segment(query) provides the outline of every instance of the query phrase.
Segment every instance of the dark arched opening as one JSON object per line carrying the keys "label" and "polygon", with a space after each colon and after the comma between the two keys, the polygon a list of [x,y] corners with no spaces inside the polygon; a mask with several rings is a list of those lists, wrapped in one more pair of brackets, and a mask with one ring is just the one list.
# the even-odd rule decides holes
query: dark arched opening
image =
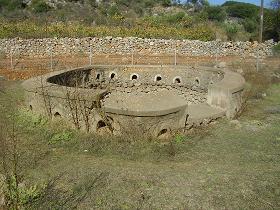
{"label": "dark arched opening", "polygon": [[162,77],[160,76],[156,76],[156,81],[161,81],[162,79]]}
{"label": "dark arched opening", "polygon": [[101,128],[106,127],[106,123],[104,121],[100,120],[99,122],[98,120],[97,126],[97,130]]}
{"label": "dark arched opening", "polygon": [[54,117],[61,117],[61,114],[59,112],[55,112]]}
{"label": "dark arched opening", "polygon": [[176,78],[174,82],[178,84],[182,83],[181,82],[180,78]]}
{"label": "dark arched opening", "polygon": [[99,72],[96,76],[96,80],[99,80],[100,78],[100,74]]}
{"label": "dark arched opening", "polygon": [[195,81],[195,85],[198,86],[200,85],[200,82],[198,78],[196,78]]}
{"label": "dark arched opening", "polygon": [[135,74],[133,75],[132,75],[131,79],[133,80],[137,80],[138,78],[139,77]]}
{"label": "dark arched opening", "polygon": [[163,129],[158,133],[158,137],[163,135],[167,133],[168,131],[168,129]]}
{"label": "dark arched opening", "polygon": [[115,73],[111,73],[110,78],[113,79],[115,78],[116,74]]}

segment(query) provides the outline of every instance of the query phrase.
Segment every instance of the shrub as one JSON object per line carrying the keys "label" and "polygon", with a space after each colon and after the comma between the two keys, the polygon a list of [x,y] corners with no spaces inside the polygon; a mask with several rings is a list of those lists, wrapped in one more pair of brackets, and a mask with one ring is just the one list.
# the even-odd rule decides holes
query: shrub
{"label": "shrub", "polygon": [[225,20],[227,15],[225,9],[220,6],[211,6],[206,8],[206,11],[208,15],[208,19],[211,20],[221,22]]}
{"label": "shrub", "polygon": [[49,144],[64,143],[70,141],[73,137],[73,133],[70,131],[66,131],[68,130],[58,133],[54,134],[49,141]]}
{"label": "shrub", "polygon": [[240,29],[240,25],[238,23],[234,22],[227,22],[224,24],[224,28],[228,37],[228,38],[230,41],[234,41],[235,37],[235,36]]}
{"label": "shrub", "polygon": [[149,26],[153,26],[157,27],[162,26],[179,26],[180,24],[182,25],[185,21],[189,20],[188,16],[183,12],[177,12],[179,13],[171,14],[162,14],[158,16],[148,16],[139,21],[140,24],[148,24]]}
{"label": "shrub", "polygon": [[204,11],[203,9],[203,11],[196,13],[195,13],[194,17],[194,21],[197,23],[204,22],[208,20],[208,14],[205,9]]}
{"label": "shrub", "polygon": [[45,186],[40,186],[39,188],[36,184],[28,188],[23,185],[19,185],[17,176],[13,175],[10,176],[6,177],[5,182],[6,182],[4,188],[4,193],[7,205],[12,209],[23,209],[24,204],[25,205],[33,202],[41,196]]}
{"label": "shrub", "polygon": [[169,15],[165,16],[168,23],[176,23],[182,21],[185,16],[185,13],[183,12],[179,12],[173,15]]}
{"label": "shrub", "polygon": [[33,0],[31,6],[32,10],[36,13],[39,13],[48,12],[51,8],[45,1],[41,0]]}
{"label": "shrub", "polygon": [[257,21],[249,18],[247,18],[242,21],[242,25],[243,25],[245,30],[250,33],[252,33],[256,31],[258,26],[258,25]]}
{"label": "shrub", "polygon": [[267,39],[274,39],[275,41],[279,41],[280,39],[280,10],[274,11],[266,11],[265,9],[264,14],[264,38]]}
{"label": "shrub", "polygon": [[21,0],[0,0],[0,9],[3,8],[9,10],[7,11],[11,11],[25,7],[24,6],[24,5]]}
{"label": "shrub", "polygon": [[166,26],[152,26],[148,24],[142,22],[137,26],[131,28],[123,27],[118,26],[118,27],[103,26],[93,27],[82,25],[78,23],[73,23],[69,24],[65,23],[59,23],[41,24],[28,21],[18,22],[10,22],[0,21],[0,38],[10,38],[14,37],[29,38],[56,37],[102,37],[106,36],[121,37],[129,37],[129,36],[145,38],[186,39],[191,39],[207,41],[212,40],[216,37],[213,31],[209,26],[201,24],[189,28]]}
{"label": "shrub", "polygon": [[273,54],[279,56],[280,54],[280,43],[279,43],[273,47]]}
{"label": "shrub", "polygon": [[111,17],[121,14],[120,13],[119,9],[116,4],[115,4],[111,6],[110,6],[108,10],[108,15]]}
{"label": "shrub", "polygon": [[162,0],[162,4],[161,2],[162,6],[167,7],[171,6],[171,0]]}

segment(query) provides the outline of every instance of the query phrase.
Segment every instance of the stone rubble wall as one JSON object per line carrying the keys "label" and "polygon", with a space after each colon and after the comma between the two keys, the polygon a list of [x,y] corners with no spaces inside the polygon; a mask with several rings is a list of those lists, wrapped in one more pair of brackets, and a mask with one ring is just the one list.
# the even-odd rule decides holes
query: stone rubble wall
{"label": "stone rubble wall", "polygon": [[175,40],[153,39],[146,39],[133,37],[123,38],[112,38],[114,37],[96,38],[88,37],[86,38],[55,38],[33,39],[23,39],[19,38],[9,39],[0,39],[0,56],[8,56],[12,55],[26,57],[34,57],[61,56],[73,55],[77,54],[84,55],[89,55],[90,51],[94,54],[109,54],[126,55],[134,53],[134,54],[153,55],[161,54],[174,55],[175,51],[180,55],[189,56],[239,56],[246,57],[250,56],[257,57],[257,56],[264,57],[272,55],[272,47],[278,43],[268,40],[263,43],[251,42],[230,42],[212,41],[206,42],[195,40]]}

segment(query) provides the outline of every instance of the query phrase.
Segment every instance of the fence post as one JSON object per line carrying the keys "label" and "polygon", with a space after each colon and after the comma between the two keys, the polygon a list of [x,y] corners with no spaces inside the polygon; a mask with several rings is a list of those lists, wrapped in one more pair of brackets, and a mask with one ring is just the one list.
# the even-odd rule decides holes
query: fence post
{"label": "fence post", "polygon": [[50,57],[51,60],[51,62],[50,65],[51,63],[50,68],[52,72],[53,70],[53,52],[52,47],[50,53],[51,59]]}
{"label": "fence post", "polygon": [[92,64],[92,46],[90,44],[90,50],[89,61],[91,67]]}
{"label": "fence post", "polygon": [[259,52],[257,52],[256,65],[256,69],[258,73],[259,71]]}
{"label": "fence post", "polygon": [[215,60],[215,65],[217,65],[218,61],[218,48],[216,49]]}
{"label": "fence post", "polygon": [[10,53],[10,65],[12,71],[13,69],[13,53],[11,48]]}
{"label": "fence post", "polygon": [[132,49],[132,53],[131,57],[132,55],[131,60],[131,65],[134,65],[134,49]]}
{"label": "fence post", "polygon": [[175,49],[174,60],[174,64],[176,67],[177,63],[177,44],[176,42]]}

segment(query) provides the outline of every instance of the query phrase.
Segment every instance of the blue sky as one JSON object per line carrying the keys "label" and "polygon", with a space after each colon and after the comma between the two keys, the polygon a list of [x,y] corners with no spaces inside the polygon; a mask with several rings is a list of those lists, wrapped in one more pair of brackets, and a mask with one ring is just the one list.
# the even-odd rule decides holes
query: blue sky
{"label": "blue sky", "polygon": [[[259,0],[237,0],[235,1],[250,3],[260,6],[260,2],[262,1]],[[211,5],[220,5],[224,3],[225,2],[227,1],[225,0],[208,0]],[[264,0],[265,7],[269,7],[270,5],[271,0]],[[187,0],[183,0],[184,3]]]}
{"label": "blue sky", "polygon": [[[208,0],[211,5],[218,5],[222,4],[227,0]],[[250,3],[257,5],[260,5],[260,2],[262,1],[258,0],[239,0],[239,2],[243,2]],[[270,0],[264,0],[266,8],[267,7],[268,7],[270,3]]]}

